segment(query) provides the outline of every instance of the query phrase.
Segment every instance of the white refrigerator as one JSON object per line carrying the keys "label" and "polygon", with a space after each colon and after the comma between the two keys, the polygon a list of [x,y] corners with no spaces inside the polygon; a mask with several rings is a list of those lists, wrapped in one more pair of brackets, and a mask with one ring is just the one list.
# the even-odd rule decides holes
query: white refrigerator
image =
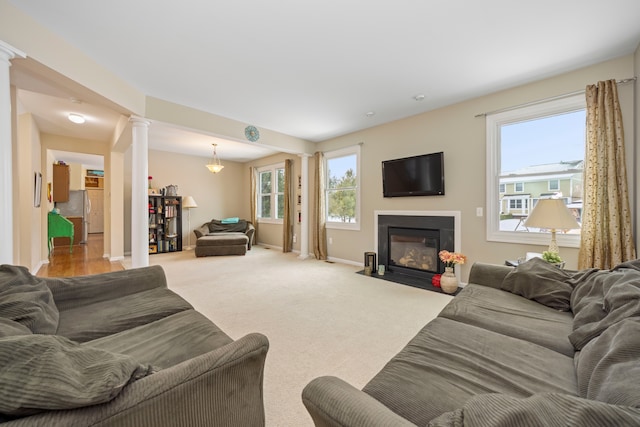
{"label": "white refrigerator", "polygon": [[66,202],[57,202],[55,207],[60,210],[60,215],[67,217],[82,217],[82,237],[80,243],[84,245],[87,241],[87,238],[89,226],[89,214],[91,210],[91,203],[88,197],[86,190],[77,190],[69,192],[69,200]]}

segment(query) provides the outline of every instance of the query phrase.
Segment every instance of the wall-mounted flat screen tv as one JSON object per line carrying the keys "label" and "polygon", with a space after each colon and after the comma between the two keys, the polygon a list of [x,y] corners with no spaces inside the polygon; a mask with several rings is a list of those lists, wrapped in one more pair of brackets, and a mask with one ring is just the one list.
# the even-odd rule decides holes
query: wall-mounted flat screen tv
{"label": "wall-mounted flat screen tv", "polygon": [[420,196],[445,195],[444,164],[444,159],[443,152],[439,152],[429,154],[397,159],[382,161],[383,193],[384,197]]}

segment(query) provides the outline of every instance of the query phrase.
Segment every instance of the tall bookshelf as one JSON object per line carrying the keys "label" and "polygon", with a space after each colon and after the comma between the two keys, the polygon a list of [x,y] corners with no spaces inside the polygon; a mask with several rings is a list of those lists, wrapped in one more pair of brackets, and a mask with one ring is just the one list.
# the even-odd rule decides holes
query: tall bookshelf
{"label": "tall bookshelf", "polygon": [[182,251],[182,200],[181,196],[149,195],[148,208],[149,206],[149,254]]}

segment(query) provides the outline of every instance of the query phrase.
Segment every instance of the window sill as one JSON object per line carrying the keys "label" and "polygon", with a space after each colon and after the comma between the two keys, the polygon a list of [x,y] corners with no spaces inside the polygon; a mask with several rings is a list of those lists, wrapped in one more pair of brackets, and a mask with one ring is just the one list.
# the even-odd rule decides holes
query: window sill
{"label": "window sill", "polygon": [[[511,232],[503,232],[498,232],[488,233],[487,238],[488,241],[507,243],[530,244],[548,246],[551,241],[551,233],[545,233]],[[580,240],[581,238],[579,234],[565,234],[557,233],[556,236],[557,243],[559,247],[576,248],[580,248]]]}
{"label": "window sill", "polygon": [[347,230],[358,231],[360,230],[360,224],[358,223],[344,223],[330,222],[326,222],[326,228],[329,229]]}
{"label": "window sill", "polygon": [[258,218],[258,223],[271,224],[277,224],[282,225],[284,220],[280,219],[262,218]]}

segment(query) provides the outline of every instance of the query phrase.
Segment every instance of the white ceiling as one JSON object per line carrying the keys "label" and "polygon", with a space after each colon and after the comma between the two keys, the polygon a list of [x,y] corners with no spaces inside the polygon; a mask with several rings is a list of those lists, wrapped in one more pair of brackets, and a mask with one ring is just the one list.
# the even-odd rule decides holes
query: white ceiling
{"label": "white ceiling", "polygon": [[[344,1],[282,0],[268,3],[262,0],[216,1],[183,0],[179,2],[150,0],[94,2],[77,0],[9,0],[14,5],[147,95],[312,141],[320,141],[582,67],[633,52],[640,42],[640,0],[539,0],[533,3],[509,0],[444,0],[352,0]],[[166,138],[156,135],[163,149],[188,152],[190,145],[180,136],[178,146],[165,128]],[[33,102],[20,97],[26,108],[33,108]],[[42,113],[41,122],[56,121]],[[424,94],[424,101],[415,101],[414,96]],[[104,130],[95,125],[96,135]]]}

